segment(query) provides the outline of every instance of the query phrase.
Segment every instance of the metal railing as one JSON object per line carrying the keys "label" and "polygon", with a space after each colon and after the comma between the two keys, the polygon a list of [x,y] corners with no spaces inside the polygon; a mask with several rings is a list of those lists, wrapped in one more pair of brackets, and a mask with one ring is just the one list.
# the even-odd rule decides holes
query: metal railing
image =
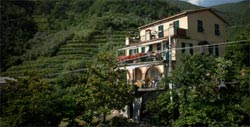
{"label": "metal railing", "polygon": [[119,63],[123,64],[126,63],[135,63],[146,62],[155,61],[159,61],[164,59],[164,56],[162,52],[149,52],[145,53],[140,53],[132,55],[124,56],[118,56],[118,59]]}
{"label": "metal railing", "polygon": [[169,36],[169,33],[172,33],[171,36],[177,36],[186,37],[187,35],[187,29],[181,28],[174,28],[174,31],[173,32],[169,32],[169,31],[170,30],[166,29],[163,31],[164,33],[162,37],[159,37],[158,32],[155,33],[150,35],[150,36],[149,40],[147,39],[146,38],[147,35],[146,34],[144,35],[138,36],[140,35],[131,35],[133,36],[129,37],[129,40],[130,44],[137,43],[145,41],[147,41],[161,38]]}
{"label": "metal railing", "polygon": [[137,91],[148,91],[161,90],[165,89],[165,83],[160,80],[154,80],[146,79],[144,80],[130,81],[129,84],[134,86]]}

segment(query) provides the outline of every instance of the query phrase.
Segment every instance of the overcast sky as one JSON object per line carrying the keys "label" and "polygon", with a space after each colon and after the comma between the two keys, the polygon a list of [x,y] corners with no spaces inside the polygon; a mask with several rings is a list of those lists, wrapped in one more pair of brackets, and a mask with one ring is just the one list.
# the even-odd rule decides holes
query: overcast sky
{"label": "overcast sky", "polygon": [[225,3],[229,3],[242,1],[244,0],[183,0],[181,1],[186,1],[196,5],[208,7],[211,6]]}

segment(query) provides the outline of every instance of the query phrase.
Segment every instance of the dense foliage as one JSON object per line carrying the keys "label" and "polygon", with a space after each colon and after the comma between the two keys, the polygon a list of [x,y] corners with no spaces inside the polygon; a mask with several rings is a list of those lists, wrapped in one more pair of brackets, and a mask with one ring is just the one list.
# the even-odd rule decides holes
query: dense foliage
{"label": "dense foliage", "polygon": [[[249,84],[249,70],[244,72],[244,76],[242,73],[234,73],[234,80],[230,79],[226,76],[229,72],[230,69],[233,69],[231,61],[220,58],[214,58],[210,56],[202,55],[193,55],[195,56],[190,56],[183,59],[183,64],[179,65],[174,71],[172,80],[177,88],[173,90],[173,103],[170,102],[170,96],[169,91],[161,95],[153,102],[149,102],[148,107],[148,111],[156,113],[154,118],[156,122],[155,124],[163,125],[182,126],[230,126],[249,125],[249,113],[245,111],[248,110],[250,106],[246,106],[247,102],[250,99],[248,86]],[[223,83],[222,78],[227,82]]]}
{"label": "dense foliage", "polygon": [[126,83],[126,78],[120,74],[124,72],[117,70],[116,61],[111,53],[103,53],[98,56],[95,62],[91,63],[89,68],[85,73],[63,74],[60,77],[56,82],[51,82],[38,76],[23,78],[18,79],[18,82],[10,82],[10,84],[5,86],[1,86],[1,126],[56,126],[65,118],[69,119],[70,124],[80,124],[73,120],[77,118],[85,121],[91,124],[92,120],[104,114],[104,118],[109,115],[111,110],[120,110],[132,100],[129,94],[130,87]]}
{"label": "dense foliage", "polygon": [[10,65],[20,64],[22,60],[18,57],[22,54],[28,49],[30,48],[32,44],[28,43],[27,40],[31,38],[36,33],[37,29],[36,24],[32,18],[32,16],[34,9],[34,3],[30,1],[9,1],[3,0],[5,1],[1,1],[1,8],[0,12],[1,16],[0,18],[1,20],[0,43],[1,41],[0,50],[0,56],[1,60],[0,65],[0,71],[4,71],[7,67],[12,66]]}
{"label": "dense foliage", "polygon": [[[235,39],[238,40],[249,40],[247,41],[239,42],[227,45],[225,58],[217,58],[207,55],[199,55],[187,56],[182,60],[182,64],[178,65],[174,71],[171,79],[176,87],[171,95],[169,90],[158,96],[156,100],[148,103],[147,106],[148,111],[153,113],[154,124],[178,126],[249,126],[250,122],[249,107],[250,98],[249,93],[250,76],[249,61],[250,42],[249,39],[249,28],[246,28],[244,32]],[[173,96],[173,103],[170,102],[170,95]]]}
{"label": "dense foliage", "polygon": [[[1,86],[1,107],[0,126],[57,126],[62,120],[67,119],[71,126],[93,124],[93,121],[100,118],[104,120],[111,110],[121,110],[127,103],[131,101],[131,97],[128,92],[131,89],[126,85],[125,76],[125,72],[117,69],[116,61],[113,54],[117,47],[124,44],[124,37],[129,30],[133,30],[140,25],[172,15],[179,12],[184,9],[199,8],[199,7],[183,2],[173,0],[169,1],[165,0],[141,0],[137,1],[125,0],[49,0],[37,1],[25,0],[21,1],[17,0],[12,1],[4,0],[1,3],[1,52],[0,56],[1,72],[9,68],[6,72],[7,76],[24,75],[28,75],[28,77],[18,78],[18,82],[11,82],[10,85]],[[156,100],[148,104],[148,111],[152,113],[156,124],[162,125],[183,126],[191,125],[198,126],[204,125],[217,126],[227,126],[246,125],[249,121],[249,82],[249,42],[242,42],[244,43],[228,46],[227,54],[225,59],[216,59],[210,56],[200,56],[196,55],[189,58],[185,58],[184,63],[177,68],[173,76],[173,80],[177,88],[173,93],[174,99],[174,103],[170,103],[169,99],[170,95],[168,91],[159,96]],[[235,84],[226,84],[227,88],[226,91],[221,91],[218,86],[223,78],[228,82],[235,82]],[[240,20],[247,24],[247,20],[231,16],[229,25],[233,25]],[[110,122],[111,125],[121,125],[127,119],[120,119],[116,118]],[[249,39],[249,27],[237,40],[242,40]],[[243,15],[248,14],[250,11],[245,11]],[[22,63],[22,66],[12,66]],[[221,14],[226,14],[227,10]],[[106,53],[100,51],[110,51]],[[99,51],[100,55],[96,55]]]}

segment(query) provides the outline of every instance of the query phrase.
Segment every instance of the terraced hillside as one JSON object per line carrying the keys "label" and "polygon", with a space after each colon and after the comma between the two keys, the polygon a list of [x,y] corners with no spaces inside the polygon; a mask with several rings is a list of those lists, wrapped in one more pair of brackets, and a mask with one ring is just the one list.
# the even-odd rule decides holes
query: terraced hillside
{"label": "terraced hillside", "polygon": [[119,47],[123,46],[125,41],[125,38],[127,31],[113,31],[115,32],[107,33],[103,33],[94,35],[91,39],[83,39],[79,40],[71,39],[67,41],[66,42],[66,43],[61,45],[58,49],[54,56],[48,57],[40,57],[35,60],[26,61],[19,65],[15,66],[13,66],[3,73],[3,75],[8,76],[14,77],[32,75],[41,75],[45,77],[46,78],[55,78],[62,73],[66,72],[67,73],[72,73],[76,71],[79,72],[79,71],[83,71],[87,62],[91,62],[95,55],[103,50],[109,49],[114,51]]}

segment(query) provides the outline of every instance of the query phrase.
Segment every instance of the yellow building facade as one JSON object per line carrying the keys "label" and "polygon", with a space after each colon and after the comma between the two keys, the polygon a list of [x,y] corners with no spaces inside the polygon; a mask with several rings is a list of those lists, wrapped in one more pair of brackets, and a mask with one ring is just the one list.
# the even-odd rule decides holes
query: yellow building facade
{"label": "yellow building facade", "polygon": [[[181,57],[185,54],[203,53],[208,54],[208,53],[217,56],[222,56],[224,52],[224,48],[218,44],[225,43],[225,27],[226,23],[224,19],[210,9],[207,8],[203,9],[186,11],[182,13],[159,20],[139,27],[139,35],[131,35],[126,38],[126,47],[119,49],[119,52],[123,51],[123,55],[119,55],[120,67],[129,71],[127,75],[129,83],[133,84],[138,81],[142,81],[143,82],[138,84],[145,84],[145,79],[154,81],[162,79],[166,75],[168,66],[167,62],[169,59],[167,54],[168,50],[169,42],[173,45],[171,49],[172,55],[171,59],[173,63],[173,68],[181,62]],[[142,87],[141,85],[137,86]]]}
{"label": "yellow building facade", "polygon": [[[208,8],[202,8],[204,9],[192,10],[187,11],[144,25],[138,28],[139,32],[137,35],[131,34],[126,37],[125,47],[118,50],[118,57],[120,69],[127,70],[127,77],[128,83],[136,87],[138,92],[145,92],[161,90],[167,88],[162,80],[168,73],[169,63],[169,59],[172,64],[171,68],[174,69],[177,64],[181,63],[181,57],[186,54],[192,54],[196,53],[209,54],[216,56],[223,56],[224,52],[224,47],[221,45],[226,42],[225,37],[226,34],[225,29],[226,25],[226,21],[213,11]],[[143,100],[143,98],[137,98],[133,104],[130,108],[130,112],[134,120],[140,120],[140,109],[141,105],[139,105]],[[169,52],[171,52],[171,60],[169,57]],[[171,48],[168,47],[171,42]],[[132,108],[134,110],[131,112]]]}

